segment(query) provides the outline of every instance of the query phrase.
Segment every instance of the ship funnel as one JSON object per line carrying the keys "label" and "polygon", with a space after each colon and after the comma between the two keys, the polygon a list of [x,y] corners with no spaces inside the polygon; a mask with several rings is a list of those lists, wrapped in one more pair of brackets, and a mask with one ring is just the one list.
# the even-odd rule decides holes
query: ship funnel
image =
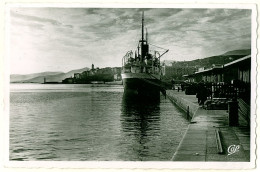
{"label": "ship funnel", "polygon": [[146,41],[148,44],[148,32],[146,27]]}

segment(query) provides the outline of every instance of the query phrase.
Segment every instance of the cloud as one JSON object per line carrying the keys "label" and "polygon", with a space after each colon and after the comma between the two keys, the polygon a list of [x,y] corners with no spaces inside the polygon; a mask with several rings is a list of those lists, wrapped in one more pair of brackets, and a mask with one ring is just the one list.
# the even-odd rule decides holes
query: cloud
{"label": "cloud", "polygon": [[45,18],[42,18],[34,16],[19,14],[15,12],[11,11],[11,17],[13,17],[28,21],[38,22],[43,23],[49,23],[53,25],[61,25],[61,23],[56,20],[49,19]]}
{"label": "cloud", "polygon": [[[125,8],[18,8],[11,9],[10,35],[12,48],[11,57],[11,66],[21,66],[20,68],[12,67],[12,73],[29,73],[45,71],[55,71],[59,70],[66,71],[83,67],[90,66],[92,62],[97,66],[101,67],[112,66],[121,66],[121,59],[128,50],[135,50],[138,42],[141,37],[141,21],[142,11],[145,11],[145,27],[148,31],[149,41],[151,43],[170,50],[163,58],[170,60],[191,60],[204,57],[221,54],[229,50],[250,48],[251,44],[251,11],[246,9],[181,9],[159,8],[155,9],[147,8],[143,9]],[[38,67],[32,68],[24,68],[28,64],[33,64]],[[151,46],[151,50],[156,48]]]}
{"label": "cloud", "polygon": [[43,30],[44,25],[43,24],[35,23],[26,23],[15,20],[11,21],[12,25],[18,25],[31,28],[38,30]]}

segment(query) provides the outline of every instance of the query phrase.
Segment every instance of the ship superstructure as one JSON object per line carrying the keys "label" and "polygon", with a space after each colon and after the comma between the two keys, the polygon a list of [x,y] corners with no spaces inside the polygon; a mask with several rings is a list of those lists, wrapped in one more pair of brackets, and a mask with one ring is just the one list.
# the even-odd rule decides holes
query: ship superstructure
{"label": "ship superstructure", "polygon": [[161,84],[160,83],[161,77],[163,73],[162,68],[160,62],[160,57],[169,51],[164,49],[166,51],[161,54],[157,51],[153,52],[149,51],[149,47],[148,38],[148,33],[146,30],[146,36],[144,39],[144,13],[142,13],[142,36],[138,43],[137,50],[135,53],[132,51],[128,51],[122,60],[122,74],[121,72],[124,87],[125,91],[132,92],[136,94],[141,95],[158,96],[162,90]]}

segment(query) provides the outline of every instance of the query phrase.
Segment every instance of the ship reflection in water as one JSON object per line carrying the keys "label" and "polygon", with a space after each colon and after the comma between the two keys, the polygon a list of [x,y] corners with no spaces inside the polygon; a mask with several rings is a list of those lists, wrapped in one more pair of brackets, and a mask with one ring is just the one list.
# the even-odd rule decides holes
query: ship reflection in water
{"label": "ship reflection in water", "polygon": [[135,155],[138,160],[146,160],[150,158],[155,159],[156,151],[155,147],[159,145],[159,142],[155,143],[153,139],[159,139],[161,132],[160,125],[161,121],[160,116],[160,99],[149,100],[144,97],[137,97],[130,94],[124,93],[122,100],[122,106],[121,121],[122,129],[124,133],[124,137],[128,139],[128,142],[131,142],[131,144],[128,144],[128,150],[133,151],[131,155]]}
{"label": "ship reflection in water", "polygon": [[184,118],[182,113],[175,108],[169,100],[161,96],[161,99],[153,100],[134,96],[124,95],[122,86],[109,86],[101,85],[94,87],[90,85],[36,84],[15,84],[11,86],[10,101],[10,160],[29,161],[43,161],[41,160],[60,161],[167,161],[171,159],[188,125],[188,121]]}

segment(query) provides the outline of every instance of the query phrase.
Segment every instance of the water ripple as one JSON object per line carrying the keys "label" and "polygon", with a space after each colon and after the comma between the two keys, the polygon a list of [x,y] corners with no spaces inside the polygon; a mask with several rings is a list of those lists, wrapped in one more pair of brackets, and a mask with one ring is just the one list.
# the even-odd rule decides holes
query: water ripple
{"label": "water ripple", "polygon": [[24,84],[20,87],[17,83],[11,90],[10,97],[10,160],[16,161],[47,160],[71,160],[84,161],[88,160],[93,161],[99,160],[133,161],[166,161],[170,160],[188,125],[188,121],[184,118],[182,113],[167,100],[162,97],[160,101],[156,101],[132,99],[124,95],[122,86],[112,86],[92,87],[89,85],[46,85],[42,84],[28,85]]}

